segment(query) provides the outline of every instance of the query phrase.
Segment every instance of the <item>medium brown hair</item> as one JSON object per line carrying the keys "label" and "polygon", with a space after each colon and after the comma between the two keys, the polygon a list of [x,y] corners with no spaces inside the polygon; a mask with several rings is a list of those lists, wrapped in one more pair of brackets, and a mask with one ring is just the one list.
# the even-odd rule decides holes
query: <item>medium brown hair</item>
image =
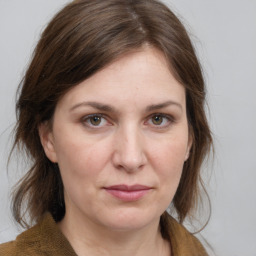
{"label": "medium brown hair", "polygon": [[[77,0],[67,5],[54,17],[43,32],[34,52],[32,60],[19,89],[19,96],[16,107],[17,119],[14,148],[25,151],[32,162],[31,167],[17,185],[13,197],[13,216],[19,224],[25,225],[24,213],[27,212],[31,221],[37,222],[45,212],[49,211],[57,222],[61,220],[65,213],[63,186],[58,165],[51,162],[46,156],[40,141],[38,130],[39,125],[45,122],[50,122],[55,110],[56,104],[67,91],[94,74],[119,57],[134,50],[139,49],[146,44],[156,48],[164,54],[172,72],[178,81],[184,86],[186,93],[187,114],[189,128],[193,141],[189,159],[185,162],[179,186],[173,200],[172,204],[178,215],[179,220],[181,223],[197,204],[199,196],[200,179],[200,167],[212,144],[212,139],[205,113],[205,88],[201,68],[188,35],[184,27],[177,17],[162,3],[156,0]],[[168,214],[164,213],[161,220],[164,224]]]}

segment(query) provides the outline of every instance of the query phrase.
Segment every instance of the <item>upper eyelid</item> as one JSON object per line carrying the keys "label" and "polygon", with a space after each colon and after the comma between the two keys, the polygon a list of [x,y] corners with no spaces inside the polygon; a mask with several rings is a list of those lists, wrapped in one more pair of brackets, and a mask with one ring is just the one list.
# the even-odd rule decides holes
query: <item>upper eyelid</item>
{"label": "upper eyelid", "polygon": [[98,116],[107,120],[110,118],[104,114],[100,113],[96,113],[92,114],[84,115],[82,118],[82,120],[84,120],[88,119],[92,117]]}
{"label": "upper eyelid", "polygon": [[[173,119],[173,115],[160,112],[155,112],[157,113],[152,113],[145,118],[151,118],[149,117],[160,115],[167,118]],[[86,119],[86,118],[94,116],[99,116],[105,118],[110,118],[109,116],[104,113],[91,113],[93,114],[88,114],[83,116],[82,118]],[[113,117],[112,119],[114,119]]]}
{"label": "upper eyelid", "polygon": [[147,118],[152,118],[154,116],[158,116],[158,115],[166,118],[172,121],[175,121],[175,117],[174,119],[173,115],[162,113],[154,113],[148,116],[150,117]]}
{"label": "upper eyelid", "polygon": [[91,114],[85,115],[81,118],[84,119],[86,119],[94,116],[98,116],[103,117],[103,114],[99,113],[94,113],[96,114]]}

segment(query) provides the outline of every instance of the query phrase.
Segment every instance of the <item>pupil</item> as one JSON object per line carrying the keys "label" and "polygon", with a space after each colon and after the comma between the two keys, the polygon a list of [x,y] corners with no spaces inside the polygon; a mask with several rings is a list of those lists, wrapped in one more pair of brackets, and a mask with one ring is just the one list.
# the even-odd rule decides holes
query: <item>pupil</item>
{"label": "pupil", "polygon": [[99,125],[101,121],[101,117],[97,116],[94,116],[93,118],[92,116],[90,120],[93,125]]}
{"label": "pupil", "polygon": [[154,116],[153,119],[153,123],[157,125],[160,125],[161,124],[163,120],[161,119],[164,119],[160,116]]}

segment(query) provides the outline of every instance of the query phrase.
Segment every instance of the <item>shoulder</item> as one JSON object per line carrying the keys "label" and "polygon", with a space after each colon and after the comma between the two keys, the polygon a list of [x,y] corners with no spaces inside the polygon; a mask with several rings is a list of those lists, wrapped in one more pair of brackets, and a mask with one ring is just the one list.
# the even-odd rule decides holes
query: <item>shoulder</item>
{"label": "shoulder", "polygon": [[18,236],[17,236],[16,240],[10,242],[4,243],[0,245],[0,256],[6,256],[4,255],[13,256],[31,256],[29,255],[37,256],[41,255],[40,252],[40,235],[39,237],[40,229],[40,225],[37,225],[22,233]]}
{"label": "shoulder", "polygon": [[33,256],[52,255],[50,256],[58,255],[65,256],[63,255],[73,256],[77,256],[74,251],[67,239],[63,235],[52,217],[50,213],[46,213],[42,220],[38,224],[17,236],[15,241],[10,242],[0,245],[0,256]]}
{"label": "shoulder", "polygon": [[174,219],[171,217],[167,218],[169,219],[167,223],[166,222],[168,232],[169,234],[171,245],[173,253],[174,256],[178,255],[187,256],[208,256],[208,255],[205,249],[198,239],[183,226]]}
{"label": "shoulder", "polygon": [[12,242],[8,242],[0,245],[0,256],[8,255],[13,256],[15,255],[14,250],[15,252],[14,246],[15,248],[15,243],[13,240]]}

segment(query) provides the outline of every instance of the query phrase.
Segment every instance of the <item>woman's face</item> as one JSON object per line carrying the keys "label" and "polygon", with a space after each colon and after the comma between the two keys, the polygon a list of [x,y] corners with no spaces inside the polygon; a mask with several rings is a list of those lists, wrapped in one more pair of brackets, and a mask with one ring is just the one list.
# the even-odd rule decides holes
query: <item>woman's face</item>
{"label": "woman's face", "polygon": [[144,48],[141,50],[124,56],[70,90],[57,104],[53,120],[53,128],[49,133],[44,127],[40,128],[41,140],[48,158],[52,161],[58,163],[63,181],[66,209],[66,214],[74,219],[78,218],[93,223],[102,227],[118,230],[129,230],[143,227],[159,220],[160,215],[166,210],[173,198],[180,180],[183,164],[189,155],[190,143],[186,113],[185,89],[172,75],[162,54],[153,48]]}

